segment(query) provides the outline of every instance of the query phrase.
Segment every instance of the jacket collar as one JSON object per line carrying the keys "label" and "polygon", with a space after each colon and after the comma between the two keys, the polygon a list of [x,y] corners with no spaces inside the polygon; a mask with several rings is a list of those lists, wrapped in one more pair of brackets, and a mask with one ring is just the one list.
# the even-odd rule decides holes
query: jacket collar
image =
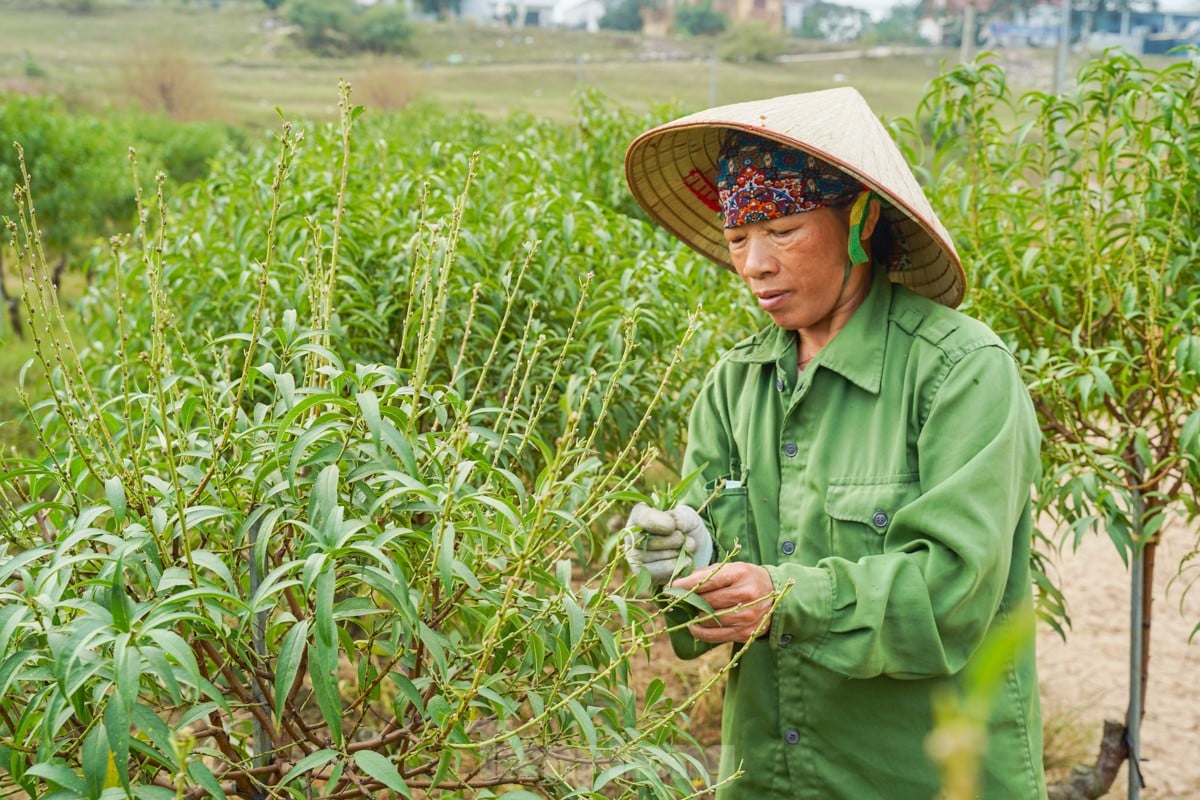
{"label": "jacket collar", "polygon": [[[883,364],[893,292],[893,288],[884,270],[876,268],[870,293],[845,326],[818,354],[809,368],[831,369],[866,391],[878,395],[882,382]],[[729,360],[741,363],[774,364],[778,369],[794,376],[796,368],[797,338],[794,332],[770,325],[739,344],[730,352]]]}

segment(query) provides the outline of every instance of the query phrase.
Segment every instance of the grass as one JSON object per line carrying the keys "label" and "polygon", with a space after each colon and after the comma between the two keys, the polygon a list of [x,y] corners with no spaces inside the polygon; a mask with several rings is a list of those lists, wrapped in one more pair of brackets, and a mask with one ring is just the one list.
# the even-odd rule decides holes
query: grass
{"label": "grass", "polygon": [[[292,119],[329,120],[335,113],[337,81],[389,74],[398,91],[388,92],[382,106],[420,98],[450,109],[471,108],[491,116],[504,116],[519,110],[562,121],[571,120],[574,94],[581,88],[595,88],[637,111],[673,104],[686,112],[713,105],[847,84],[856,85],[880,115],[887,117],[912,115],[926,82],[959,58],[957,50],[932,48],[904,55],[864,57],[858,49],[844,50],[844,59],[765,64],[736,64],[712,59],[718,43],[711,39],[680,37],[652,38],[619,32],[508,28],[500,25],[419,22],[412,55],[403,59],[370,57],[319,58],[298,50],[289,39],[286,25],[256,0],[226,0],[216,9],[209,3],[136,3],[129,0],[101,0],[94,15],[69,15],[53,4],[22,0],[0,0],[6,35],[0,38],[0,89],[54,94],[89,112],[132,104],[137,93],[129,85],[130,71],[150,53],[175,53],[178,68],[200,72],[205,92],[214,95],[201,113],[254,130],[277,127],[277,108]],[[1054,52],[1029,50],[1006,55],[1014,82],[1029,88],[1049,88]],[[789,45],[793,53],[833,49],[825,44],[793,39]],[[355,99],[367,104],[373,94]]]}
{"label": "grass", "polygon": [[[623,33],[513,29],[495,25],[419,23],[414,56],[389,63],[409,75],[408,94],[451,108],[473,108],[492,116],[520,110],[564,121],[572,116],[572,95],[580,88],[593,87],[638,110],[673,103],[689,110],[720,103],[826,87],[844,82],[856,83],[883,116],[911,114],[924,85],[955,53],[932,50],[919,56],[860,58],[850,50],[845,60],[766,65],[713,62],[714,40],[678,37],[651,39]],[[252,128],[276,126],[276,107],[292,118],[328,119],[334,114],[337,81],[379,70],[380,58],[318,58],[294,49],[281,22],[257,2],[226,2],[216,9],[205,3],[154,5],[108,0],[89,16],[71,15],[51,5],[0,0],[7,35],[0,37],[0,89],[57,94],[86,110],[122,107],[135,101],[128,86],[129,68],[148,52],[170,52],[202,71],[218,100],[210,115]],[[812,50],[813,43],[796,41],[795,51]]]}

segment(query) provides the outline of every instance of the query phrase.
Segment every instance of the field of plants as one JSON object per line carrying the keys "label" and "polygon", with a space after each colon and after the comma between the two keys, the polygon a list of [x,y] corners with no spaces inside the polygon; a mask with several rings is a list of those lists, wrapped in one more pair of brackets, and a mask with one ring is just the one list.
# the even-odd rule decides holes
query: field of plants
{"label": "field of plants", "polygon": [[[645,220],[625,189],[620,157],[634,134],[679,112],[679,104],[629,104],[597,90],[576,91],[569,116],[474,111],[417,103],[391,114],[366,108],[344,83],[329,122],[278,119],[272,136],[137,117],[86,117],[53,100],[0,95],[0,127],[23,142],[0,160],[0,179],[17,190],[5,208],[4,278],[14,327],[4,326],[5,349],[30,354],[0,430],[6,443],[0,473],[0,796],[54,798],[324,797],[687,798],[711,792],[711,755],[688,719],[720,683],[726,664],[682,684],[671,667],[647,663],[666,618],[613,556],[623,513],[637,500],[675,491],[689,405],[709,363],[765,320],[745,303],[737,284]],[[1037,591],[1044,624],[1065,630],[1071,613],[1041,558],[1059,542],[1103,536],[1128,563],[1133,581],[1152,581],[1165,520],[1183,520],[1183,551],[1195,554],[1200,474],[1200,118],[1200,60],[1152,66],[1115,54],[1085,64],[1069,94],[1022,93],[988,60],[936,74],[893,125],[970,268],[968,311],[990,322],[1020,358],[1045,430]],[[947,725],[969,724],[976,697],[964,696]],[[1191,557],[1156,567],[1195,581]],[[1136,730],[1141,696],[1133,692],[1127,724]],[[1066,780],[1056,798],[1084,797]],[[952,784],[961,760],[942,764]]]}

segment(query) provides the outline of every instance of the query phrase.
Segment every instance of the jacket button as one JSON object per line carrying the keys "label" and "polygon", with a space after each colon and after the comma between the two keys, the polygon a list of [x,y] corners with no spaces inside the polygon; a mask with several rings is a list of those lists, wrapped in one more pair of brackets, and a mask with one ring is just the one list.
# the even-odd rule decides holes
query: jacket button
{"label": "jacket button", "polygon": [[792,640],[792,635],[786,633],[780,635],[779,642],[779,646],[784,647],[788,646]]}
{"label": "jacket button", "polygon": [[872,523],[877,527],[881,528],[886,526],[889,520],[888,516],[884,511],[880,510],[875,512],[872,518]]}
{"label": "jacket button", "polygon": [[794,728],[790,728],[785,731],[784,737],[786,742],[793,745],[797,744],[800,740],[800,734],[798,730]]}
{"label": "jacket button", "polygon": [[785,389],[785,385],[784,381],[782,377],[778,377],[776,381],[776,386],[777,390],[781,392]]}
{"label": "jacket button", "polygon": [[786,442],[783,448],[785,455],[790,458],[795,457],[798,452],[798,446],[793,442]]}
{"label": "jacket button", "polygon": [[790,540],[785,540],[781,545],[781,552],[785,555],[791,556],[795,551],[795,543]]}

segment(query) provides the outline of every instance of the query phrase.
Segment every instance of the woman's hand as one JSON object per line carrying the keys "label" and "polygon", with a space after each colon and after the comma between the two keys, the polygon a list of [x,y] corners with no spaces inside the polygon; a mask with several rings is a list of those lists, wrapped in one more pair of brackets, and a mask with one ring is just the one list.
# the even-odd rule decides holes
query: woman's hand
{"label": "woman's hand", "polygon": [[688,576],[675,580],[670,586],[685,590],[692,590],[712,607],[715,613],[689,625],[689,630],[695,638],[708,643],[747,642],[765,633],[769,628],[774,588],[769,573],[759,565],[742,562],[730,562],[696,570]]}

